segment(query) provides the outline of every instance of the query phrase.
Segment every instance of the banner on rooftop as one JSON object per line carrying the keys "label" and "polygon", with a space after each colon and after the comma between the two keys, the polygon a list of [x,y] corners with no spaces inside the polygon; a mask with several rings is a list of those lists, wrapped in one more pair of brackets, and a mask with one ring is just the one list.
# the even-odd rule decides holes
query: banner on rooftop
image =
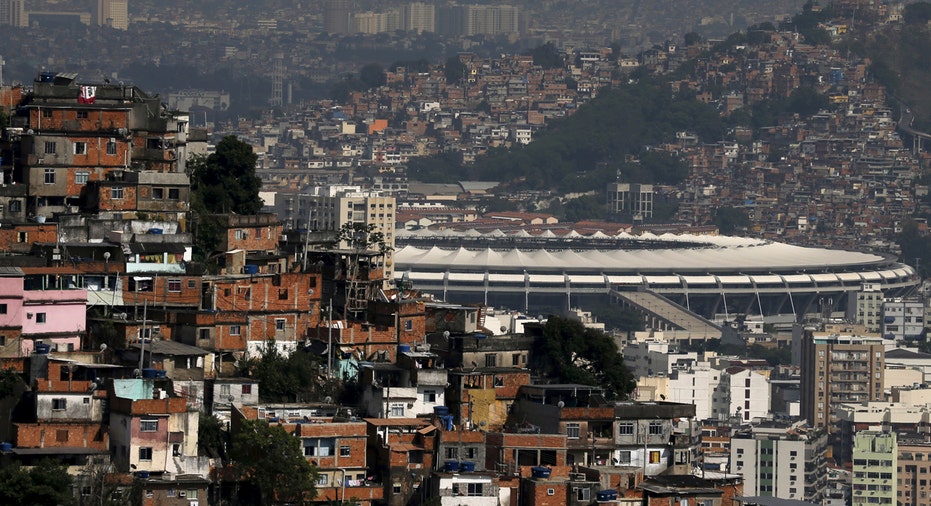
{"label": "banner on rooftop", "polygon": [[92,104],[95,102],[96,92],[96,86],[81,86],[78,101],[78,103],[87,104]]}

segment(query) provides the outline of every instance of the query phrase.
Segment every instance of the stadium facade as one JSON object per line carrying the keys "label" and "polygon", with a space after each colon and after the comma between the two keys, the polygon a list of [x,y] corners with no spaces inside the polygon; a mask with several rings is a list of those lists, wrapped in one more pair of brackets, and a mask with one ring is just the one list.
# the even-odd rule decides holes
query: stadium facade
{"label": "stadium facade", "polygon": [[582,306],[598,299],[602,303],[613,294],[634,291],[653,292],[697,314],[709,318],[722,313],[761,314],[765,316],[792,314],[800,320],[806,313],[848,311],[855,296],[866,284],[882,290],[886,296],[906,295],[920,283],[914,269],[890,255],[799,246],[759,239],[727,236],[654,234],[608,236],[598,233],[586,237],[574,232],[561,236],[548,232],[541,235],[495,231],[490,233],[422,230],[399,232],[394,257],[396,277],[407,275],[417,288],[451,302],[474,303],[537,310]]}

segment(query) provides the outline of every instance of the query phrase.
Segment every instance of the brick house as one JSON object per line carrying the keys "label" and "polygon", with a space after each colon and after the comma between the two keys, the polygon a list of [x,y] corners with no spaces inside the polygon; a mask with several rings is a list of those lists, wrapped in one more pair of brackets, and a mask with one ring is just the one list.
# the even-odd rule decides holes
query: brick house
{"label": "brick house", "polygon": [[382,477],[387,505],[392,506],[406,505],[413,495],[418,492],[435,464],[435,438],[434,434],[437,429],[426,418],[366,418],[370,456],[370,462],[387,474]]}
{"label": "brick house", "polygon": [[115,380],[109,397],[110,409],[110,451],[119,472],[145,471],[156,477],[166,473],[207,475],[209,468],[208,458],[198,456],[197,442],[198,426],[198,413],[188,410],[186,400],[175,395],[169,379],[138,379]]}

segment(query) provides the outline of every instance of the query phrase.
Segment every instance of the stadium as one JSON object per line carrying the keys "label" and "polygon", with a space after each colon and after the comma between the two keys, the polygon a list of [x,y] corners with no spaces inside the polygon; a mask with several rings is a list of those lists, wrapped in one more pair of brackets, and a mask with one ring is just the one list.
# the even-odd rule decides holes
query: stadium
{"label": "stadium", "polygon": [[653,301],[668,301],[697,316],[711,319],[720,314],[793,315],[799,322],[808,312],[852,314],[852,302],[866,284],[883,291],[886,297],[907,295],[921,283],[914,270],[890,255],[799,246],[759,239],[727,236],[654,234],[608,236],[600,233],[587,236],[572,232],[560,237],[548,231],[542,234],[464,231],[424,229],[398,232],[394,261],[396,277],[407,276],[417,289],[451,302],[476,303],[538,311],[577,307],[614,300],[644,308]]}

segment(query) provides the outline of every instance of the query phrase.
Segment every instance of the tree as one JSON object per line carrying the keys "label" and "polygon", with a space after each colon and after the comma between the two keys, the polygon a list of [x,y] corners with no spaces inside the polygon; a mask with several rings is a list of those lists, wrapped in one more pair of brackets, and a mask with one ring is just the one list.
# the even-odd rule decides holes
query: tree
{"label": "tree", "polygon": [[250,145],[234,136],[230,135],[221,140],[217,146],[216,151],[208,156],[193,157],[188,165],[190,171],[192,195],[192,205],[196,212],[217,213],[234,213],[244,215],[256,214],[264,205],[259,196],[261,181],[255,174],[257,157]]}
{"label": "tree", "polygon": [[718,209],[714,218],[714,224],[718,227],[721,234],[728,235],[732,234],[739,229],[746,228],[751,226],[751,222],[744,210],[727,206],[725,206]]}
{"label": "tree", "polygon": [[533,58],[534,65],[539,66],[545,69],[552,69],[562,67],[564,63],[563,56],[552,42],[546,42],[548,43],[533,48],[530,53]]}
{"label": "tree", "polygon": [[274,341],[270,341],[263,349],[260,356],[242,361],[240,371],[244,376],[256,379],[261,385],[260,396],[263,401],[270,402],[308,402],[314,400],[318,400],[327,394],[327,390],[318,384],[317,378],[320,365],[312,355],[302,350],[296,350],[287,356],[280,352]]}
{"label": "tree", "polygon": [[199,455],[207,456],[212,458],[225,457],[225,450],[228,437],[227,433],[224,429],[222,421],[214,415],[209,415],[203,412],[199,412],[198,435],[198,443]]}
{"label": "tree", "polygon": [[240,429],[233,438],[232,443],[233,466],[243,482],[247,482],[257,491],[259,504],[268,505],[278,502],[285,502],[302,505],[309,504],[316,494],[317,469],[305,459],[299,438],[295,438],[278,425],[271,425],[261,420],[244,420]]}
{"label": "tree", "polygon": [[550,316],[543,330],[542,336],[534,342],[531,360],[531,369],[543,376],[553,378],[560,383],[576,383],[603,387],[606,398],[610,400],[624,398],[635,388],[635,381],[630,371],[626,366],[613,339],[598,330],[585,328],[580,322],[554,316]]}
{"label": "tree", "polygon": [[44,460],[34,467],[27,469],[16,463],[0,469],[0,504],[27,506],[70,506],[76,503],[71,491],[72,477],[68,474],[66,465],[50,460]]}
{"label": "tree", "polygon": [[931,3],[925,2],[915,2],[905,6],[902,13],[905,24],[918,24],[925,25],[929,21],[931,21]]}
{"label": "tree", "polygon": [[383,86],[387,83],[387,76],[382,66],[377,63],[371,63],[362,67],[359,78],[366,89],[377,88]]}
{"label": "tree", "polygon": [[444,73],[447,83],[456,83],[465,76],[468,71],[468,69],[457,56],[453,56],[448,58],[444,66]]}

